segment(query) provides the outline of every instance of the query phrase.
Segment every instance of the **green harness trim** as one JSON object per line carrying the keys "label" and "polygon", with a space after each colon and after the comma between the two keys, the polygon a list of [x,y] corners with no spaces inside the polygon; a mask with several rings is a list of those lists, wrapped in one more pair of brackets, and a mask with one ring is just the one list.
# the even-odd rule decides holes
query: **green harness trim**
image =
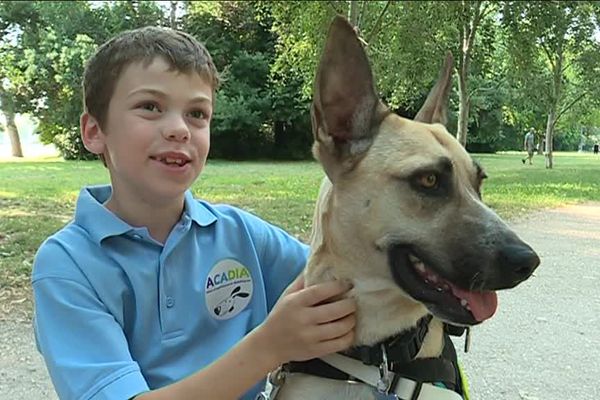
{"label": "green harness trim", "polygon": [[464,398],[464,400],[470,400],[470,393],[468,381],[460,362],[458,360],[457,363],[460,376],[460,378],[462,389],[462,394]]}

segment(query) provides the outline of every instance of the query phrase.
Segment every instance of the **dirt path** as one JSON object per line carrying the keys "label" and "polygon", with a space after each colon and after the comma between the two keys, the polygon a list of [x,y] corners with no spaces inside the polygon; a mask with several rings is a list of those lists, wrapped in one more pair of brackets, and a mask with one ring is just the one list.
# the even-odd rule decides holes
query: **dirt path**
{"label": "dirt path", "polygon": [[[597,382],[600,375],[600,270],[600,203],[567,207],[538,214],[513,225],[519,234],[539,252],[543,263],[533,278],[514,290],[499,294],[499,309],[495,317],[482,326],[473,330],[472,348],[468,354],[459,353],[472,387],[473,400],[590,400],[600,398],[600,386]],[[56,399],[42,361],[36,350],[29,323],[8,320],[0,321],[0,396],[3,400],[42,399]],[[457,348],[462,349],[462,339],[457,339]]]}

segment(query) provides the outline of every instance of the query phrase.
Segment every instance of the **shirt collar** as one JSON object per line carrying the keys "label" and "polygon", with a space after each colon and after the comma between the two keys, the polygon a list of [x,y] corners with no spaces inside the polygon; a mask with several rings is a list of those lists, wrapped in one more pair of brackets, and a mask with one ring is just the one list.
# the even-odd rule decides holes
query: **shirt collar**
{"label": "shirt collar", "polygon": [[135,228],[120,219],[103,205],[110,197],[112,190],[110,185],[84,187],[81,191],[77,202],[75,216],[75,223],[87,231],[93,240],[98,244],[104,239],[111,236],[117,236],[134,230]]}
{"label": "shirt collar", "polygon": [[185,209],[184,214],[186,214],[195,222],[200,226],[204,227],[209,225],[216,221],[217,218],[213,211],[206,206],[202,203],[195,199],[193,195],[189,189],[185,194]]}
{"label": "shirt collar", "polygon": [[[99,244],[107,237],[116,236],[139,230],[122,220],[103,205],[110,197],[112,190],[111,185],[101,185],[82,188],[77,203],[75,215],[75,223],[79,225],[86,230],[95,242]],[[207,207],[193,197],[190,190],[186,191],[184,200],[185,204],[183,218],[189,217],[197,224],[202,227],[208,226],[217,220],[216,215]]]}

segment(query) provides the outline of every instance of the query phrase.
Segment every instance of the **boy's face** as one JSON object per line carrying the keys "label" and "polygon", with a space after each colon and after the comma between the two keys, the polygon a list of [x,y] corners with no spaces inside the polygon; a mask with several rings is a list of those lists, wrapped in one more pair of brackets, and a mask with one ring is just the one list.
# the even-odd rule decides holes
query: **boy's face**
{"label": "boy's face", "polygon": [[82,135],[87,149],[97,154],[103,154],[110,173],[115,195],[135,201],[140,199],[154,203],[167,203],[181,200],[184,193],[199,175],[205,163],[209,148],[209,125],[212,113],[212,87],[197,73],[187,74],[169,70],[169,64],[161,58],[156,58],[147,68],[141,63],[135,63],[125,67],[116,84],[108,109],[107,118],[102,129],[94,118],[85,113],[82,117]]}

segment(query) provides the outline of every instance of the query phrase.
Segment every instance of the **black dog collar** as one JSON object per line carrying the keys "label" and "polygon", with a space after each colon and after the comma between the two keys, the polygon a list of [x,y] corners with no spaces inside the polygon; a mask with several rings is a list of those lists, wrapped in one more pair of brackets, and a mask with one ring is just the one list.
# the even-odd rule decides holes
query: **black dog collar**
{"label": "black dog collar", "polygon": [[394,365],[399,365],[408,363],[414,359],[420,350],[424,340],[428,332],[429,325],[433,316],[429,314],[419,320],[416,326],[411,329],[400,334],[387,339],[372,346],[358,346],[341,353],[347,356],[361,361],[367,365],[379,366],[383,361],[383,349],[385,349],[387,356],[387,361],[391,364],[389,367],[392,371]]}

